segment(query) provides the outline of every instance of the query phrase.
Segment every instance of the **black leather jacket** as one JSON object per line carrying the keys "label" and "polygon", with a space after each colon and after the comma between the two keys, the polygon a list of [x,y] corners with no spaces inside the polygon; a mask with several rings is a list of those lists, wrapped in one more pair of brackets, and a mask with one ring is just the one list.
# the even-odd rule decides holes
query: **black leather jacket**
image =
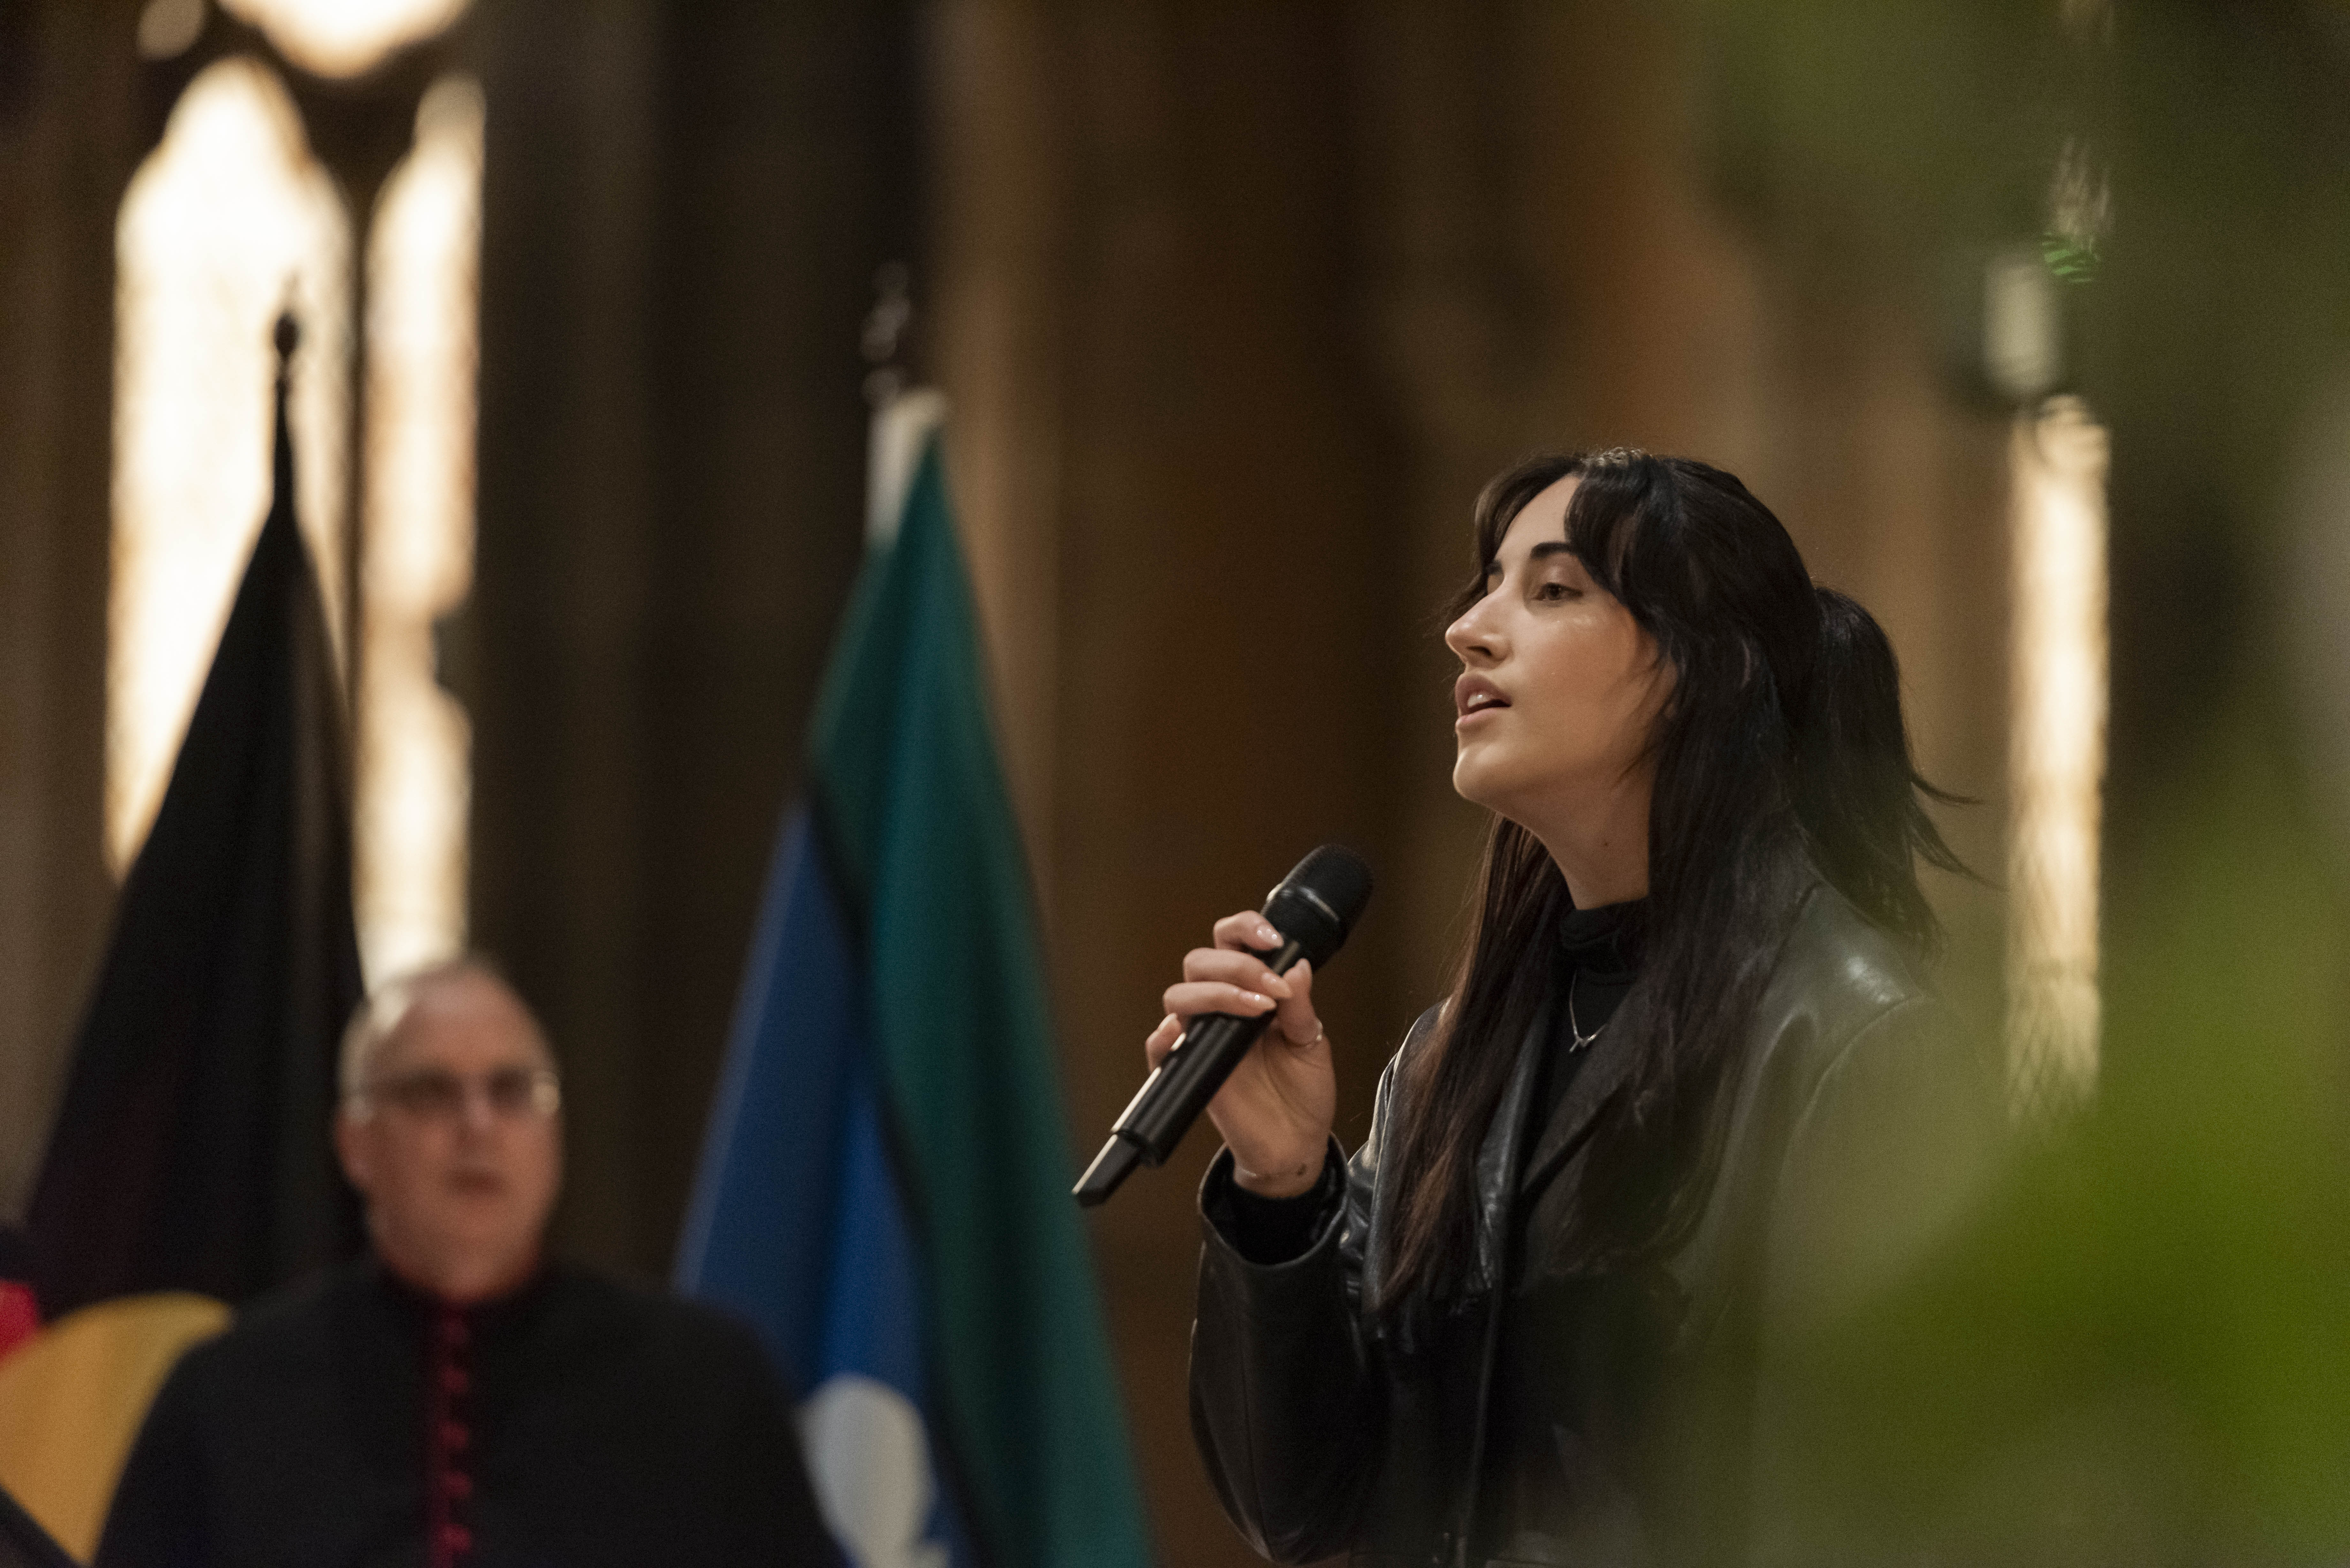
{"label": "black leather jacket", "polygon": [[1530,1253],[1560,1224],[1590,1129],[1622,1080],[1626,1061],[1596,1049],[1544,1128],[1524,1127],[1535,1068],[1551,1041],[1547,1019],[1534,1028],[1478,1158],[1479,1236],[1465,1306],[1399,1334],[1364,1313],[1365,1275],[1378,1276],[1397,1176],[1380,1158],[1395,1114],[1399,1067],[1427,1036],[1437,1010],[1421,1016],[1381,1078],[1369,1138],[1347,1164],[1345,1195],[1304,1257],[1271,1267],[1250,1263],[1229,1236],[1230,1153],[1217,1157],[1201,1193],[1205,1229],[1191,1373],[1194,1435],[1225,1511],[1254,1549],[1276,1562],[1305,1563],[1344,1552],[1360,1564],[1575,1564],[1753,1561],[1773,1531],[1773,1422],[1803,1399],[1776,1383],[1774,1346],[1877,1286],[1950,1218],[1994,1138],[1997,1081],[1983,1054],[1966,1047],[1903,950],[1824,884],[1805,896],[1754,1016],[1730,1100],[1718,1173],[1696,1225],[1677,1251],[1647,1269],[1554,1281],[1568,1308],[1541,1321],[1557,1352],[1510,1363],[1590,1386],[1546,1392],[1551,1403],[1593,1413],[1531,1442],[1524,1421],[1495,1421],[1496,1370],[1504,1338],[1508,1244],[1518,1193],[1540,1186],[1526,1231]]}

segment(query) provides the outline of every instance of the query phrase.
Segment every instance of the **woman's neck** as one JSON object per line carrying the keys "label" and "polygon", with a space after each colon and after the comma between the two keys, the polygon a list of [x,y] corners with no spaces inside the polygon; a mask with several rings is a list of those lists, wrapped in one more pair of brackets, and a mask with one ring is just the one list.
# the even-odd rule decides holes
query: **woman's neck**
{"label": "woman's neck", "polygon": [[1648,813],[1652,790],[1650,779],[1642,775],[1540,813],[1540,820],[1521,819],[1521,824],[1542,843],[1560,870],[1576,909],[1592,909],[1644,898],[1648,892]]}

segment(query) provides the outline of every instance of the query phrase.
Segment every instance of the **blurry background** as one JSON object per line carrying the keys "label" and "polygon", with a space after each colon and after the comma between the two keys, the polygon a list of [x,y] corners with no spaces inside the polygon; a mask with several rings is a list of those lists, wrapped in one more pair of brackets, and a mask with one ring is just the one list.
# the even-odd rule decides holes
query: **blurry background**
{"label": "blurry background", "polygon": [[[136,851],[267,495],[268,322],[286,306],[306,325],[293,384],[303,513],[345,654],[354,739],[359,937],[375,975],[473,942],[498,955],[551,1026],[569,1078],[568,1248],[647,1279],[666,1274],[769,847],[797,784],[806,710],[862,545],[869,312],[895,265],[914,312],[896,364],[950,397],[950,459],[988,638],[999,729],[1055,959],[1075,1165],[1123,1104],[1180,954],[1325,838],[1363,849],[1382,891],[1324,992],[1354,1137],[1401,1027],[1441,989],[1482,822],[1449,791],[1451,691],[1437,610],[1470,568],[1468,509],[1484,478],[1534,448],[1622,443],[1705,457],[1737,472],[1785,521],[1816,575],[1874,608],[1900,652],[1921,771],[1979,803],[1941,820],[1984,882],[1930,885],[1953,936],[1944,983],[1979,1027],[2002,1031],[2036,1156],[1942,1302],[2049,1338],[2039,1386],[1919,1439],[1948,1472],[1947,1528],[1975,1532],[2035,1474],[2073,1514],[2072,1561],[2336,1540],[2350,1377],[2341,1191],[2340,839],[2349,777],[2350,10],[2330,0],[1985,0],[1159,4],[359,0],[0,0],[0,1215],[25,1201],[120,869]],[[1154,1524],[1169,1563],[1244,1562],[1192,1459],[1182,1397],[1202,1135],[1092,1221]]]}

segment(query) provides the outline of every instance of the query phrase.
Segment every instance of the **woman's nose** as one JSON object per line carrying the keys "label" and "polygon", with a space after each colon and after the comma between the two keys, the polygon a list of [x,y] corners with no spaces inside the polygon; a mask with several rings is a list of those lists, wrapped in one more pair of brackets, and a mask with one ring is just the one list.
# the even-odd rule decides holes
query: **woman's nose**
{"label": "woman's nose", "polygon": [[1482,599],[1449,626],[1444,634],[1445,643],[1465,665],[1495,662],[1502,655],[1501,639],[1485,612],[1489,599]]}

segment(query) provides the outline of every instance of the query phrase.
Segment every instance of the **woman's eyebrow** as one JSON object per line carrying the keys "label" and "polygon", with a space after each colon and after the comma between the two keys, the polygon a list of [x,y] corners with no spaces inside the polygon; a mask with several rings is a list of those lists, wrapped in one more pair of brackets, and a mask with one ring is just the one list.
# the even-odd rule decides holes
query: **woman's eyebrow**
{"label": "woman's eyebrow", "polygon": [[[1573,545],[1565,541],[1551,541],[1537,544],[1531,547],[1528,557],[1530,563],[1537,563],[1562,554],[1573,554]],[[1505,572],[1505,566],[1497,557],[1487,562],[1482,574],[1488,578]]]}

